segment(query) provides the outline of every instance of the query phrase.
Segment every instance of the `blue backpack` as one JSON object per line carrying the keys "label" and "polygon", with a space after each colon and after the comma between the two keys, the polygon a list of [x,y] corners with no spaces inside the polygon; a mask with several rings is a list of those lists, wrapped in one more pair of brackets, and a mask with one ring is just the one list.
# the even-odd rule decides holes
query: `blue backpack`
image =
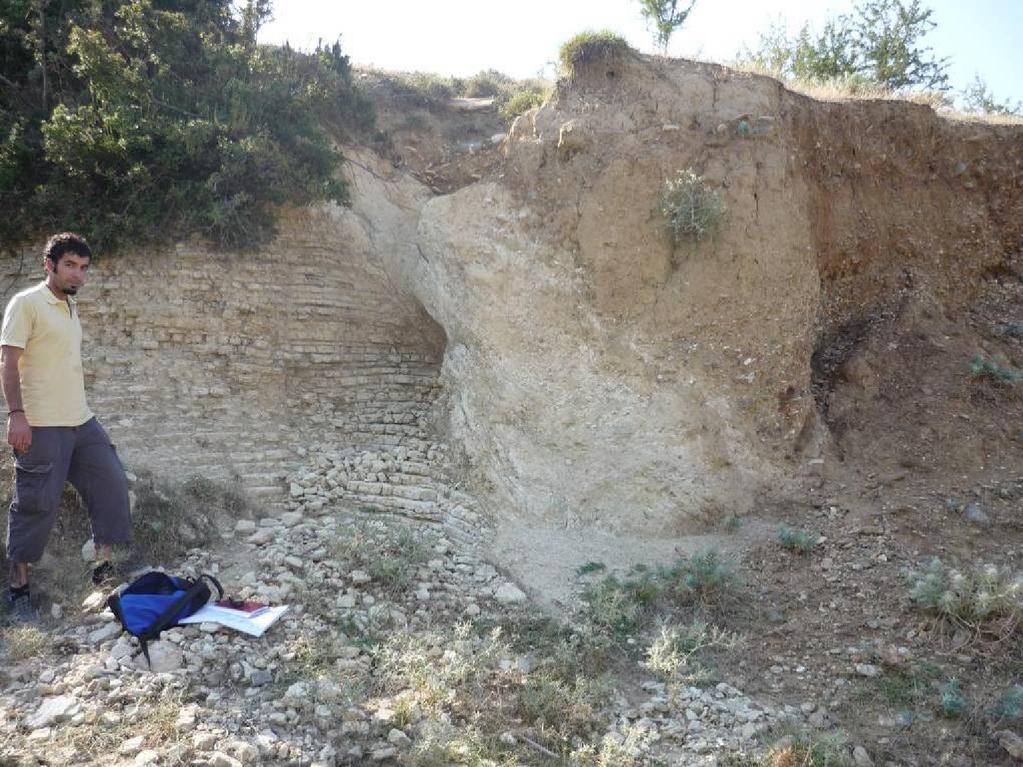
{"label": "blue backpack", "polygon": [[193,614],[209,601],[212,593],[204,581],[209,581],[217,590],[220,599],[223,595],[223,590],[219,582],[212,576],[203,573],[194,580],[172,576],[158,571],[149,571],[138,577],[122,591],[113,593],[106,601],[114,615],[120,622],[124,630],[138,638],[142,652],[151,667],[148,649],[148,643],[159,639],[161,632],[179,624],[179,620]]}

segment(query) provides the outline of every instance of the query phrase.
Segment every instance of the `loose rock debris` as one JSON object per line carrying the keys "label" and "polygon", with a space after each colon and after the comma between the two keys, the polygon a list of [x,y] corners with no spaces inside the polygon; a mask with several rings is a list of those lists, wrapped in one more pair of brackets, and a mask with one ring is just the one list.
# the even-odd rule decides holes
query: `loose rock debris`
{"label": "loose rock debris", "polygon": [[[395,640],[429,643],[446,636],[452,644],[429,650],[439,658],[457,657],[464,647],[483,646],[491,626],[537,617],[524,592],[476,555],[471,545],[458,544],[424,525],[411,526],[404,520],[331,507],[311,516],[298,510],[236,523],[235,540],[217,552],[192,550],[179,569],[215,572],[237,596],[293,605],[288,614],[259,640],[208,624],[171,629],[151,647],[152,671],[146,668],[132,639],[121,633],[108,610],[84,613],[79,623],[69,619],[42,628],[52,639],[43,655],[4,664],[0,714],[2,753],[11,763],[142,764],[387,764],[408,758],[437,724],[424,709],[403,710],[408,691],[381,681],[379,648]],[[783,718],[805,718],[806,712],[773,707],[751,700],[729,684],[669,691],[664,683],[647,677],[638,700],[613,690],[600,718],[607,730],[591,734],[595,743],[641,732],[631,743],[633,764],[643,764],[687,754],[686,763],[714,764],[721,753],[755,748],[760,735]],[[505,651],[487,659],[479,674],[505,676],[505,686],[521,684],[530,676],[531,659]],[[509,720],[504,743],[529,743],[534,737],[529,728]],[[469,725],[447,712],[441,719],[454,729]]]}

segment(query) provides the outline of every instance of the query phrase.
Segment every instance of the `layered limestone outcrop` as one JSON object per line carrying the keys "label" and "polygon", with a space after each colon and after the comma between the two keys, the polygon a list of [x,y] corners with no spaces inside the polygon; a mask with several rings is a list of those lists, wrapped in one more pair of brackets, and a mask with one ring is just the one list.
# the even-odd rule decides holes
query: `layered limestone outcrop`
{"label": "layered limestone outcrop", "polygon": [[[742,513],[786,485],[797,469],[830,449],[821,395],[851,356],[849,333],[880,313],[951,310],[969,300],[984,276],[998,270],[1023,243],[1023,128],[949,121],[925,107],[899,102],[822,103],[787,91],[776,81],[705,65],[621,54],[587,64],[542,107],[516,120],[487,176],[444,195],[416,179],[414,170],[355,147],[349,151],[355,205],[288,211],[272,246],[247,254],[219,254],[194,244],[102,260],[82,300],[91,401],[129,460],[161,469],[240,477],[251,486],[286,494],[283,477],[302,464],[309,450],[353,452],[446,443],[444,474],[459,492],[471,490],[489,517],[657,535],[689,533],[727,514]],[[684,169],[693,169],[724,195],[726,215],[708,239],[673,245],[657,207],[663,181]],[[28,282],[30,268],[9,263],[7,294]],[[367,478],[384,499],[388,476]]]}
{"label": "layered limestone outcrop", "polygon": [[[353,449],[403,445],[426,449],[430,432],[429,413],[436,396],[445,334],[413,298],[400,292],[390,277],[382,259],[399,240],[407,244],[416,219],[393,217],[397,205],[417,210],[427,196],[415,183],[407,203],[400,184],[390,190],[392,203],[374,203],[374,220],[332,207],[284,212],[278,236],[268,248],[241,253],[223,253],[189,242],[164,250],[131,251],[99,257],[78,300],[84,329],[83,355],[89,404],[105,425],[126,464],[175,477],[196,473],[222,480],[236,479],[253,491],[275,497],[284,495],[286,475],[305,462],[308,451],[343,443]],[[6,263],[4,298],[42,278],[39,256],[28,250],[20,261]]]}

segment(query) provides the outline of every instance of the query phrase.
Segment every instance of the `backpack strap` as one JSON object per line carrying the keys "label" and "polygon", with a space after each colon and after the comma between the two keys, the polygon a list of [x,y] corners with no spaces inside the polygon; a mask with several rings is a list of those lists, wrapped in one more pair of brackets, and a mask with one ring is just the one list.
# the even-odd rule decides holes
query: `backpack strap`
{"label": "backpack strap", "polygon": [[223,589],[219,581],[211,575],[203,573],[199,575],[197,579],[173,602],[155,619],[145,631],[138,635],[140,646],[147,663],[151,667],[151,661],[148,650],[148,642],[157,640],[163,631],[177,624],[178,617],[182,610],[204,591],[210,594],[209,588],[205,585],[204,580],[211,581],[218,593],[218,598],[223,598]]}

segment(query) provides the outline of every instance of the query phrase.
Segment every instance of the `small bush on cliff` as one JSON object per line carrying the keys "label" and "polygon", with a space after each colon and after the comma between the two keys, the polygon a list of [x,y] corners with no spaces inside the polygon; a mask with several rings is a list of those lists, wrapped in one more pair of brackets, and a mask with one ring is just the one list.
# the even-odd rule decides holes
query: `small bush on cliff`
{"label": "small bush on cliff", "polygon": [[678,172],[675,178],[665,180],[660,199],[660,211],[666,219],[670,235],[674,244],[678,245],[685,240],[700,240],[704,238],[717,227],[725,213],[725,206],[720,192],[710,187],[708,183],[691,169],[687,169]]}
{"label": "small bush on cliff", "polygon": [[588,62],[606,59],[629,50],[628,43],[620,36],[608,30],[596,31],[588,31],[579,33],[562,45],[559,52],[559,57],[562,73],[567,77],[572,78],[577,67]]}
{"label": "small bush on cliff", "polygon": [[517,92],[501,106],[500,111],[503,117],[509,121],[513,120],[530,109],[541,106],[546,95],[541,91],[537,90],[523,90]]}

